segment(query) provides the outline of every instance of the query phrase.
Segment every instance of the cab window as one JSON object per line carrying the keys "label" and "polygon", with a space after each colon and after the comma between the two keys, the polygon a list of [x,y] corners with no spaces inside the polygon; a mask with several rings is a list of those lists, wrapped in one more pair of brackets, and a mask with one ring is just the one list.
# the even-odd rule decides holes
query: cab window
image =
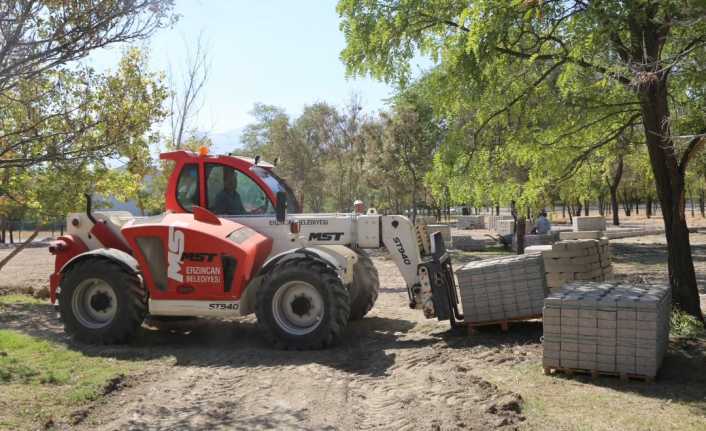
{"label": "cab window", "polygon": [[229,215],[241,215],[274,214],[274,208],[264,191],[250,177],[231,167],[218,164],[206,164],[207,198],[207,208],[216,214]]}
{"label": "cab window", "polygon": [[184,166],[180,173],[177,185],[177,201],[182,208],[188,212],[192,212],[192,207],[199,204],[199,190],[198,169],[198,165],[194,164],[189,164]]}

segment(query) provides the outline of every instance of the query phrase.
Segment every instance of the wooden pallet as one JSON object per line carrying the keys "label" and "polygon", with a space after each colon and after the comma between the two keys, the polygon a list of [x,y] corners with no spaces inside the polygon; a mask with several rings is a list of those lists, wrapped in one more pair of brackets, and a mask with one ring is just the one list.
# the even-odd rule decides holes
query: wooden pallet
{"label": "wooden pallet", "polygon": [[654,377],[650,376],[628,373],[612,372],[596,370],[555,367],[544,367],[544,374],[549,375],[556,373],[562,373],[572,377],[575,374],[590,375],[593,381],[603,376],[619,377],[621,381],[637,380],[646,382],[647,383],[654,383]]}
{"label": "wooden pallet", "polygon": [[489,321],[477,322],[466,322],[468,329],[468,335],[475,335],[477,332],[476,328],[486,326],[499,325],[503,332],[507,332],[509,329],[510,323],[515,322],[522,322],[537,319],[541,319],[542,315],[538,315],[526,316],[510,319],[506,319]]}

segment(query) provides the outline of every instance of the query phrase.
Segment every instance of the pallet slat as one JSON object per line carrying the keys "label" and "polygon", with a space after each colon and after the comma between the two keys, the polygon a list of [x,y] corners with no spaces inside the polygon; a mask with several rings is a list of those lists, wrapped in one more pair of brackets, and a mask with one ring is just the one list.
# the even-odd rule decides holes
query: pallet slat
{"label": "pallet slat", "polygon": [[574,368],[550,367],[544,367],[544,374],[549,375],[556,373],[562,373],[572,377],[575,374],[581,374],[590,375],[593,381],[602,376],[619,377],[621,381],[638,380],[648,383],[654,382],[654,377],[652,376],[642,375],[630,373],[609,372],[605,371]]}
{"label": "pallet slat", "polygon": [[530,315],[532,316],[527,316],[510,319],[505,319],[488,321],[478,322],[466,322],[468,329],[468,334],[473,335],[477,333],[476,328],[486,326],[499,325],[503,332],[507,332],[509,329],[510,323],[515,322],[521,322],[538,319],[542,317],[541,315]]}

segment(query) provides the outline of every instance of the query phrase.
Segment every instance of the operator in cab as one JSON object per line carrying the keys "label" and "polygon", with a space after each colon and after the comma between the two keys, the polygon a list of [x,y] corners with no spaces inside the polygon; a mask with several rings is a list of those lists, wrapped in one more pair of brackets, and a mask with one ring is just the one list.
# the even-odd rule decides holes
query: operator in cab
{"label": "operator in cab", "polygon": [[216,214],[235,215],[241,215],[247,213],[242,203],[241,198],[237,190],[237,179],[233,169],[223,169],[223,189],[217,194],[214,209]]}

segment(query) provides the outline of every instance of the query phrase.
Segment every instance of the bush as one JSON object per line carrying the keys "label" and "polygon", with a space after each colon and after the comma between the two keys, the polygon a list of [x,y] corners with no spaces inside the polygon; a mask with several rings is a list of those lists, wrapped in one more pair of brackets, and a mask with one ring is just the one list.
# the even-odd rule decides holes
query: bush
{"label": "bush", "polygon": [[683,338],[706,338],[706,330],[703,324],[694,317],[678,309],[674,309],[671,314],[670,329],[670,334],[673,336]]}

